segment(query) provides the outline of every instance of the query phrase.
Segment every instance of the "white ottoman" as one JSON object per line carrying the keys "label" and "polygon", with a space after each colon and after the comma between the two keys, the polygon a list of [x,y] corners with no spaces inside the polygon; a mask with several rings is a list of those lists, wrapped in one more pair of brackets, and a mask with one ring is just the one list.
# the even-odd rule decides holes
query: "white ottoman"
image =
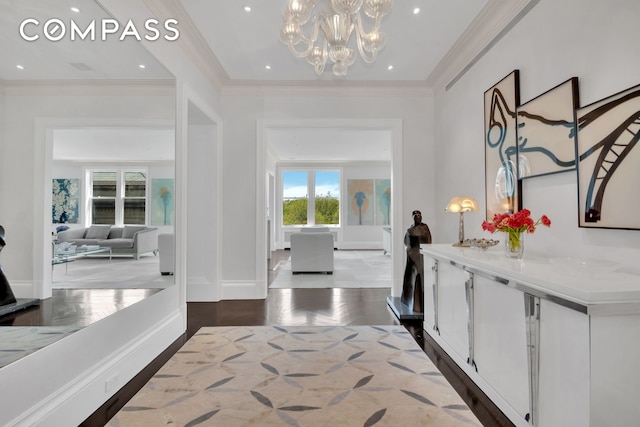
{"label": "white ottoman", "polygon": [[158,236],[159,265],[159,268],[162,275],[173,275],[174,271],[174,237],[173,233],[163,233]]}

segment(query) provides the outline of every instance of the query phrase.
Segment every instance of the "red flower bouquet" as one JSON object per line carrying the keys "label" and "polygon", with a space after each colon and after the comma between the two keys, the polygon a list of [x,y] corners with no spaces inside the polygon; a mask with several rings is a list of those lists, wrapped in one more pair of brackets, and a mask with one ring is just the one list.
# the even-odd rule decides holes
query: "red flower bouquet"
{"label": "red flower bouquet", "polygon": [[511,214],[507,213],[495,214],[491,221],[483,221],[482,225],[482,229],[492,233],[499,231],[508,233],[508,238],[506,242],[508,252],[514,252],[518,258],[522,256],[522,247],[521,234],[525,232],[529,234],[534,233],[538,225],[542,225],[550,227],[551,223],[550,219],[546,215],[542,215],[536,222],[532,218],[529,209],[522,209],[522,210]]}

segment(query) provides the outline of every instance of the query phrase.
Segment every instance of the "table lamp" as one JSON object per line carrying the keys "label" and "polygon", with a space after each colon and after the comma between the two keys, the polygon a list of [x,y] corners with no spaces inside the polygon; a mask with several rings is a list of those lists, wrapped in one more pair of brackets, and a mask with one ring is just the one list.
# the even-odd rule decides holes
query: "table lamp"
{"label": "table lamp", "polygon": [[475,212],[479,211],[479,207],[478,203],[474,198],[467,196],[456,196],[451,199],[445,209],[445,212],[459,213],[459,241],[452,246],[463,247],[469,247],[469,245],[464,242],[464,212]]}

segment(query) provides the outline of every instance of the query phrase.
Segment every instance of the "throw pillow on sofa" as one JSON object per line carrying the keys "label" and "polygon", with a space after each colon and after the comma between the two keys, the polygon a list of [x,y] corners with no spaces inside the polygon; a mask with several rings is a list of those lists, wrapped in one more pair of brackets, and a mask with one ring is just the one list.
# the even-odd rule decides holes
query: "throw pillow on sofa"
{"label": "throw pillow on sofa", "polygon": [[86,239],[107,239],[112,225],[92,225],[87,231],[84,237]]}
{"label": "throw pillow on sofa", "polygon": [[145,230],[147,228],[144,226],[129,226],[125,225],[123,230],[122,237],[122,238],[126,238],[128,239],[133,238],[135,233]]}

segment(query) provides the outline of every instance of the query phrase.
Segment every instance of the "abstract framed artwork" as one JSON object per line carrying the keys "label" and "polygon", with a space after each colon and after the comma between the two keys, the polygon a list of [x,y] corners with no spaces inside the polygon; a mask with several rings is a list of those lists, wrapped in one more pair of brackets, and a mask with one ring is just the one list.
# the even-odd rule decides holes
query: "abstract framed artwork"
{"label": "abstract framed artwork", "polygon": [[579,109],[577,113],[577,123],[578,131],[576,149],[578,180],[579,226],[590,228],[640,229],[640,200],[638,186],[640,179],[640,149],[635,148],[640,138],[640,85],[638,85]]}
{"label": "abstract framed artwork", "polygon": [[579,108],[578,77],[573,77],[528,102],[517,107],[517,129],[518,153],[517,162],[518,178],[522,179],[568,171],[576,169],[575,153],[576,133],[575,110]]}
{"label": "abstract framed artwork", "polygon": [[484,92],[484,116],[485,176],[486,219],[493,218],[495,213],[512,212],[521,209],[520,193],[519,189],[520,183],[517,172],[517,152],[516,109],[520,102],[519,83],[519,71],[515,70]]}
{"label": "abstract framed artwork", "polygon": [[349,179],[347,183],[348,203],[347,225],[374,225],[373,207],[374,187],[374,181],[371,179]]}
{"label": "abstract framed artwork", "polygon": [[391,179],[375,179],[375,198],[376,202],[375,221],[376,225],[390,225],[391,196]]}
{"label": "abstract framed artwork", "polygon": [[170,178],[155,178],[151,180],[151,225],[173,225],[174,205],[174,179]]}
{"label": "abstract framed artwork", "polygon": [[80,188],[80,179],[52,179],[52,223],[56,224],[79,223]]}

